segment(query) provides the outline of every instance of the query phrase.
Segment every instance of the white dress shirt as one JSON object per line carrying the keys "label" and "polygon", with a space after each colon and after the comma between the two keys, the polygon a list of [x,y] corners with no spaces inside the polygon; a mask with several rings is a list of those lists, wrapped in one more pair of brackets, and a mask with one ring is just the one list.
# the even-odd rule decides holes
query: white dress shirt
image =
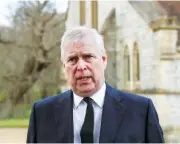
{"label": "white dress shirt", "polygon": [[[93,95],[90,97],[93,99],[92,103],[94,110],[94,130],[93,134],[94,136],[94,143],[99,143],[100,130],[101,124],[102,110],[104,102],[105,93],[106,89],[106,84],[104,83],[98,92],[97,92]],[[86,112],[87,103],[83,101],[83,97],[81,97],[73,93],[74,101],[73,114],[74,132],[74,143],[81,143],[80,132],[81,129],[83,124]]]}

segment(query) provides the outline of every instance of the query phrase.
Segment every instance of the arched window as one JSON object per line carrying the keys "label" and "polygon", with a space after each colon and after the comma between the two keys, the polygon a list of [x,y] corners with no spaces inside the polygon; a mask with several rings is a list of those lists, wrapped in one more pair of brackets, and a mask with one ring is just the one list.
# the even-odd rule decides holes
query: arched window
{"label": "arched window", "polygon": [[135,41],[133,49],[133,81],[136,82],[140,80],[140,68],[139,53],[138,45]]}
{"label": "arched window", "polygon": [[127,82],[131,81],[130,80],[130,58],[129,49],[127,45],[126,45],[124,49],[124,76],[125,88],[127,84]]}

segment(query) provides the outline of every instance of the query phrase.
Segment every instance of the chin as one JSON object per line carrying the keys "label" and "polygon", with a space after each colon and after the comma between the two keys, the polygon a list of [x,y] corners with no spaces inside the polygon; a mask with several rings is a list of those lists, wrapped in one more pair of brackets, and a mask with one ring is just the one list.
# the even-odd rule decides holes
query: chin
{"label": "chin", "polygon": [[90,92],[94,90],[94,88],[86,88],[82,89],[78,89],[82,92]]}
{"label": "chin", "polygon": [[84,94],[85,95],[90,95],[94,94],[96,90],[95,89],[95,88],[91,89],[84,89],[79,91],[79,92]]}

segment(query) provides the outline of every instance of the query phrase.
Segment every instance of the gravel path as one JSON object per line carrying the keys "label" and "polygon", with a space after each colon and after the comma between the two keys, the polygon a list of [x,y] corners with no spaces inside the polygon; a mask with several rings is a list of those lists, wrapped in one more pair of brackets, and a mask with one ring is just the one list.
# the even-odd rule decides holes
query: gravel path
{"label": "gravel path", "polygon": [[21,144],[25,144],[26,142],[27,129],[25,128],[0,128],[0,144],[2,144],[9,143],[7,144],[14,143],[12,144],[16,143]]}

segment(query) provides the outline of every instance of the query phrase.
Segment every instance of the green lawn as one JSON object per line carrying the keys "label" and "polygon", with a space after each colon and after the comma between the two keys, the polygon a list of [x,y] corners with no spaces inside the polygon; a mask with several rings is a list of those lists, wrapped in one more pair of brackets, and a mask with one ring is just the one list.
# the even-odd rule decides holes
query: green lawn
{"label": "green lawn", "polygon": [[20,128],[24,128],[28,127],[29,121],[29,119],[0,119],[0,128],[16,128],[14,127],[18,128],[16,127]]}

